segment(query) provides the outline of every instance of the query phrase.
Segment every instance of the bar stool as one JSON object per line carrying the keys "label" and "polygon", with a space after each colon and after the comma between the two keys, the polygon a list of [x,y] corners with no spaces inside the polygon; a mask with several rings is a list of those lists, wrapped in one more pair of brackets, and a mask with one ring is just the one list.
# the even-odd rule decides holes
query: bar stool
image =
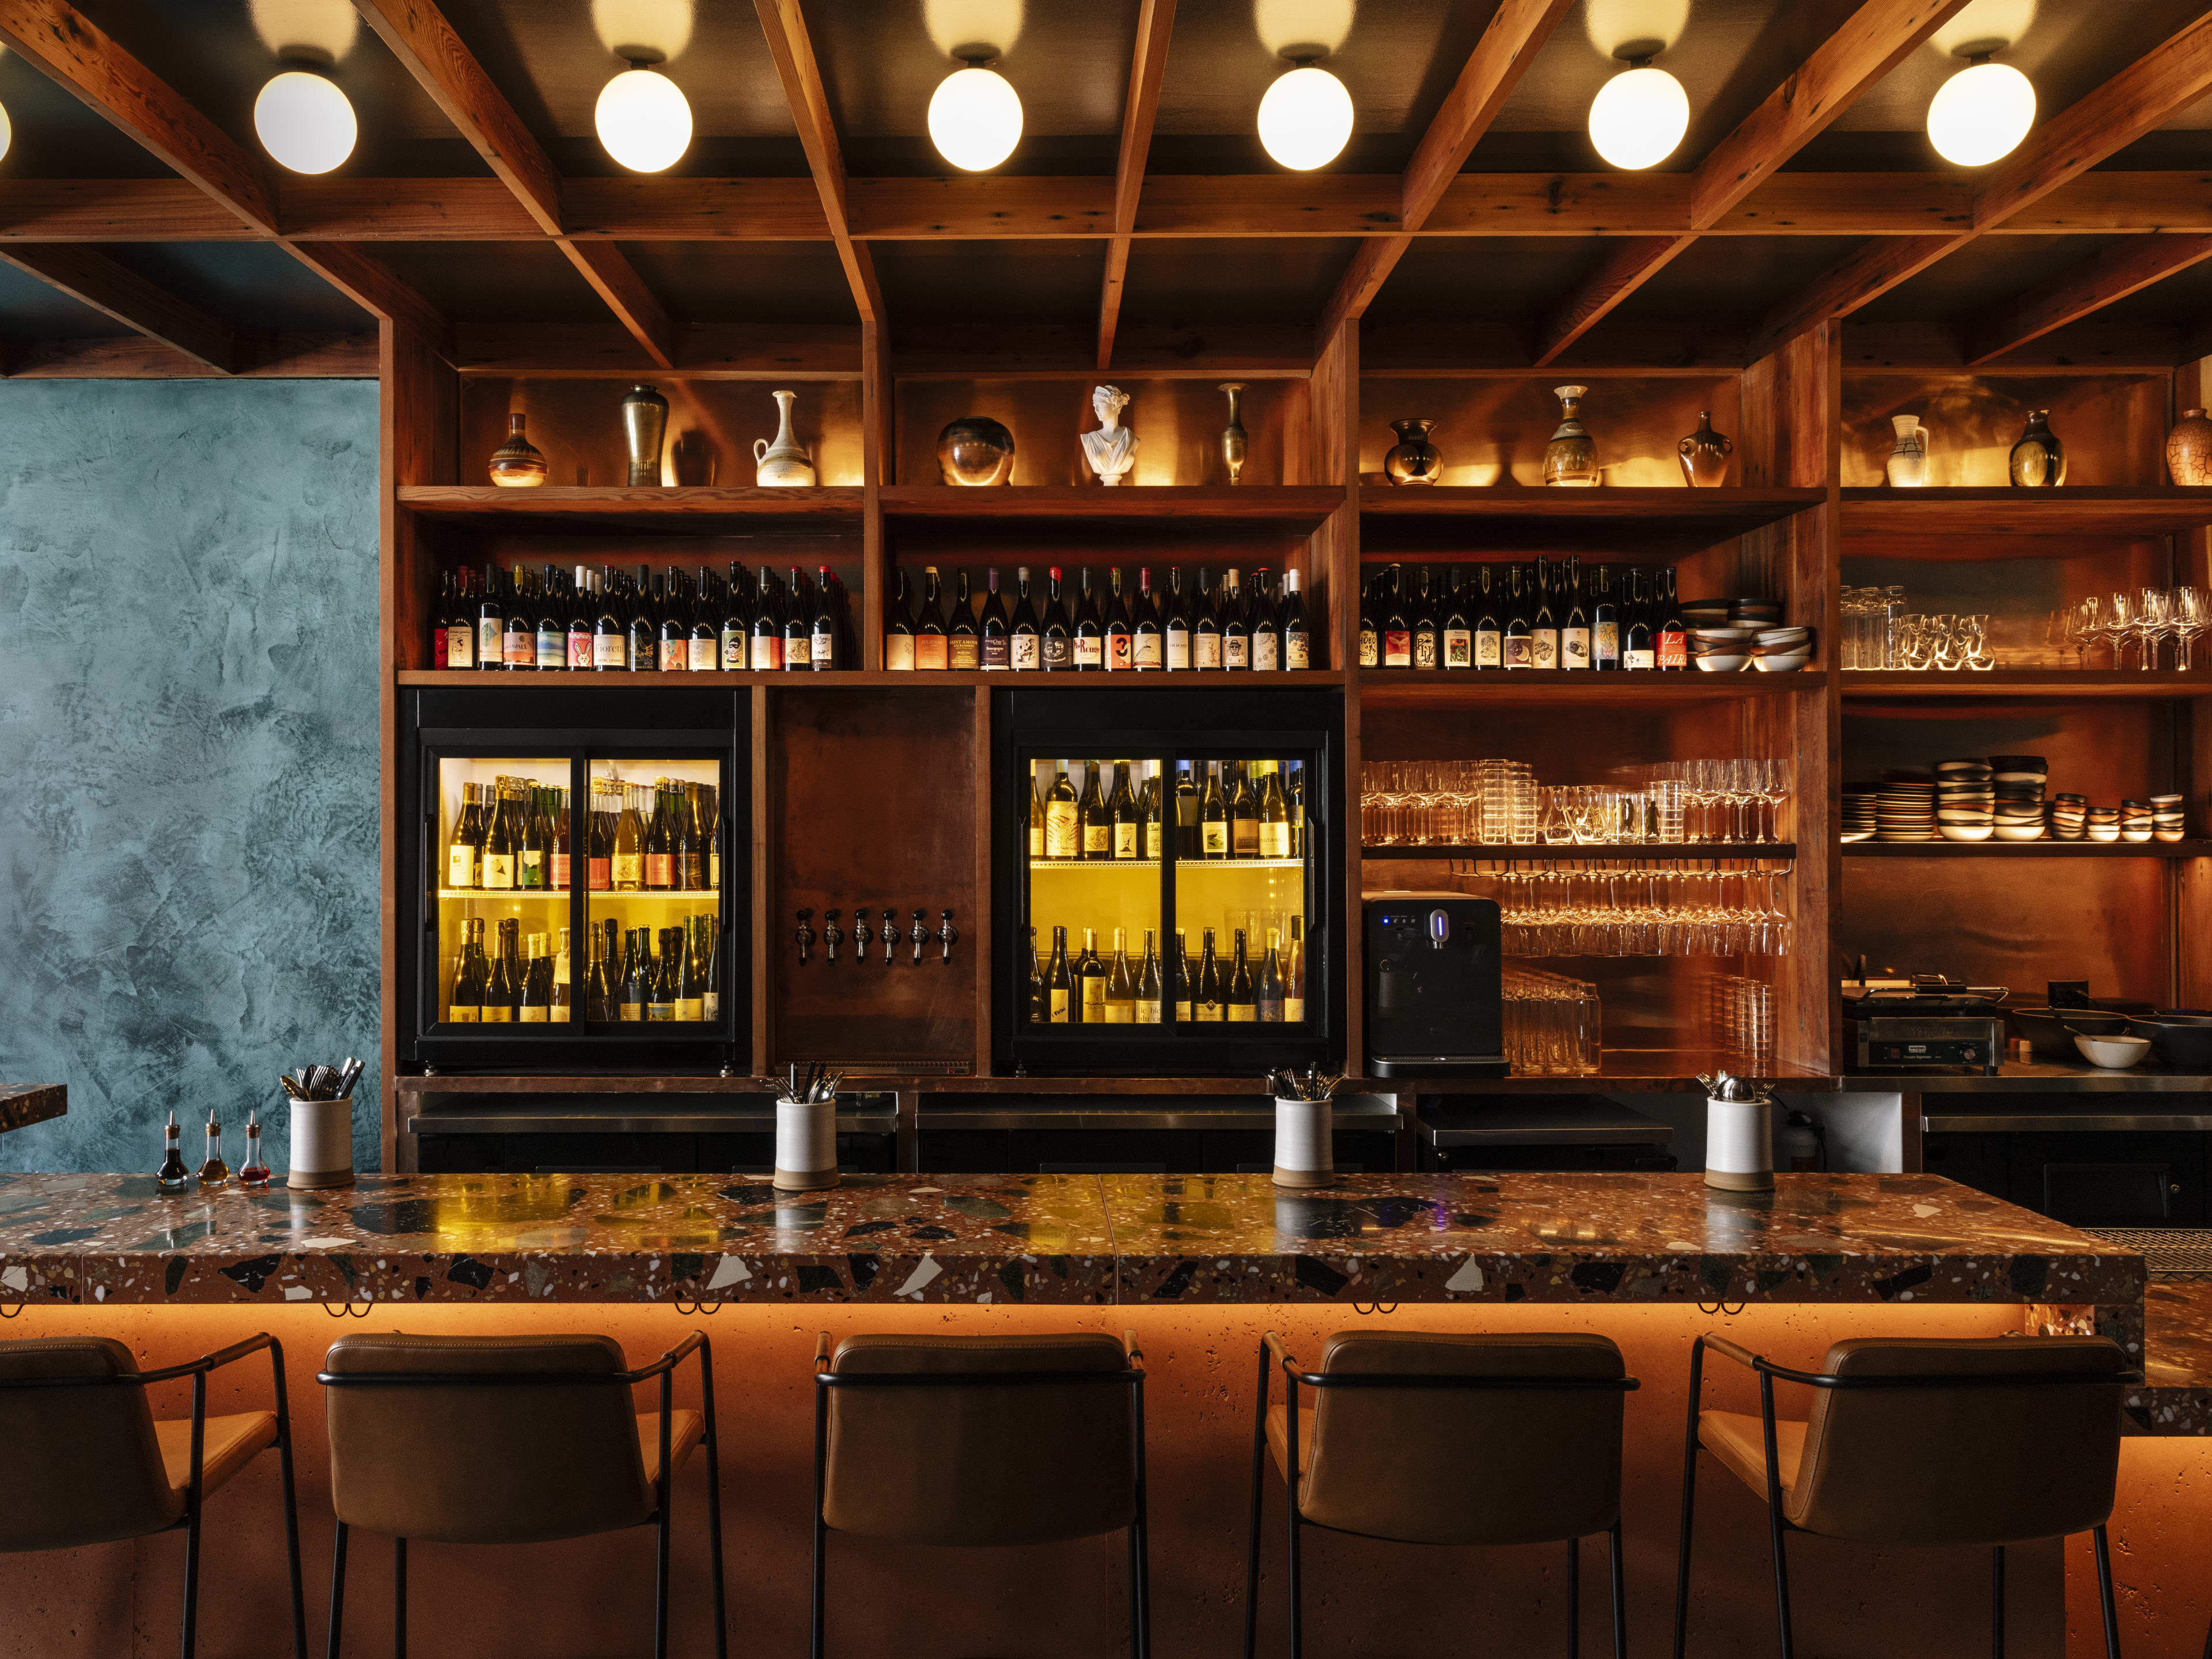
{"label": "bar stool", "polygon": [[[1676,1659],[1685,1653],[1697,1455],[1701,1445],[1767,1504],[1782,1659],[1795,1654],[1785,1539],[1793,1531],[1879,1545],[1987,1545],[1992,1548],[1992,1655],[2003,1659],[2005,1544],[2089,1531],[2094,1536],[2108,1659],[2120,1659],[2106,1525],[2114,1504],[2124,1384],[2135,1378],[2120,1348],[2103,1338],[1856,1339],[1833,1344],[1819,1374],[1788,1370],[1717,1335],[1705,1334],[1692,1346],[1674,1649]],[[1700,1409],[1703,1355],[1708,1348],[1753,1370],[1759,1381],[1759,1415]],[[1808,1421],[1777,1419],[1773,1393],[1777,1378],[1815,1389]]]}
{"label": "bar stool", "polygon": [[[1565,1541],[1569,1654],[1579,1652],[1579,1540],[1601,1531],[1608,1535],[1615,1659],[1626,1656],[1620,1508],[1623,1396],[1638,1388],[1612,1340],[1599,1335],[1339,1332],[1329,1340],[1319,1372],[1305,1372],[1272,1330],[1262,1336],[1254,1440],[1246,1596],[1245,1659],[1255,1655],[1262,1487],[1269,1454],[1288,1492],[1288,1590],[1291,1659],[1302,1653],[1301,1528],[1310,1526],[1372,1538],[1424,1544],[1491,1545]],[[1269,1404],[1271,1358],[1286,1376],[1286,1402]],[[1313,1407],[1298,1404],[1300,1385],[1319,1391]]]}
{"label": "bar stool", "polygon": [[[263,1333],[197,1360],[143,1372],[128,1347],[109,1338],[76,1338],[0,1341],[0,1552],[40,1551],[131,1539],[181,1528],[186,1534],[182,1642],[183,1659],[194,1656],[204,1501],[272,1444],[280,1451],[295,1659],[306,1659],[305,1623],[285,1379],[280,1344]],[[205,1412],[209,1374],[264,1348],[271,1357],[274,1409],[210,1416]],[[156,1419],[151,1414],[146,1388],[191,1376],[193,1407],[189,1419]]]}
{"label": "bar stool", "polygon": [[[715,1656],[724,1659],[726,1642],[713,1376],[708,1339],[696,1331],[652,1365],[629,1370],[620,1345],[604,1336],[463,1337],[363,1334],[334,1342],[318,1379],[325,1387],[336,1519],[328,1655],[339,1654],[349,1533],[356,1525],[393,1535],[395,1656],[405,1659],[407,1542],[526,1543],[586,1536],[653,1523],[658,1527],[654,1649],[658,1659],[667,1655],[671,1488],[674,1474],[703,1442],[706,1453]],[[696,1352],[703,1409],[676,1410],[671,1401],[675,1366]],[[636,1383],[658,1379],[658,1412],[635,1414],[628,1390]]]}
{"label": "bar stool", "polygon": [[817,1343],[811,1642],[813,1659],[823,1654],[827,1530],[894,1541],[988,1547],[1068,1540],[1127,1530],[1133,1659],[1149,1659],[1149,1622],[1141,1357],[1133,1333],[996,1337],[854,1335],[839,1343],[833,1360],[826,1332]]}

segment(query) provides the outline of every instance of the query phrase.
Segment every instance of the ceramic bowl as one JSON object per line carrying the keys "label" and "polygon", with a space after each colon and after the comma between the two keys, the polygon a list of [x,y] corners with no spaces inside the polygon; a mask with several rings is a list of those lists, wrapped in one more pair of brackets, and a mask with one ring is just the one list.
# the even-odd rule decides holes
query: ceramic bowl
{"label": "ceramic bowl", "polygon": [[2175,1070],[2202,1073],[2212,1070],[2212,1020],[2168,1016],[2130,1018],[2130,1030],[2133,1035],[2148,1039],[2158,1064]]}
{"label": "ceramic bowl", "polygon": [[1698,655],[1695,659],[1698,669],[1702,672],[1735,672],[1742,670],[1749,659],[1747,656],[1739,653],[1707,653]]}
{"label": "ceramic bowl", "polygon": [[1759,672],[1793,672],[1805,668],[1810,661],[1810,653],[1780,655],[1766,654],[1752,658],[1753,665]]}
{"label": "ceramic bowl", "polygon": [[2028,1006],[2007,1009],[2014,1026],[2039,1058],[2070,1060],[2077,1056],[2073,1040],[2081,1035],[2100,1037],[2124,1035],[2128,1028],[2128,1017],[2115,1013],[2079,1009],[2054,1009],[2045,1006]]}
{"label": "ceramic bowl", "polygon": [[2074,1042],[2081,1055],[2098,1066],[2108,1069],[2124,1069],[2136,1065],[2149,1054],[2152,1045],[2148,1038],[2127,1036],[2097,1037],[2077,1035]]}
{"label": "ceramic bowl", "polygon": [[2044,829],[2040,823],[2021,826],[2000,823],[1995,828],[1996,840],[2010,842],[2032,842],[2044,839]]}
{"label": "ceramic bowl", "polygon": [[1975,824],[1945,823],[1939,826],[1942,837],[1948,841],[1967,842],[1980,842],[1989,841],[1992,833],[1992,827],[1987,823]]}

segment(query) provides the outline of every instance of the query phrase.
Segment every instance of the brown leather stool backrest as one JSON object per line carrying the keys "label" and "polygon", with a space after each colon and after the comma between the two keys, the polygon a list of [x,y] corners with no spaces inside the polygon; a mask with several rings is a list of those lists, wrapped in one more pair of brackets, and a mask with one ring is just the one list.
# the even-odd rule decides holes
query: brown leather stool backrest
{"label": "brown leather stool backrest", "polygon": [[[836,1529],[886,1540],[953,1545],[1006,1545],[1087,1537],[1128,1527],[1134,1518],[1136,1476],[1132,1387],[1128,1382],[1002,1385],[979,1382],[922,1386],[829,1386],[824,1517]],[[994,1371],[1121,1371],[1130,1364],[1121,1343],[1104,1334],[995,1338],[853,1335],[839,1344],[831,1368],[836,1374]]]}
{"label": "brown leather stool backrest", "polygon": [[[646,1483],[631,1389],[613,1383],[531,1384],[519,1381],[509,1386],[331,1386],[325,1389],[334,1509],[338,1521],[400,1537],[445,1542],[515,1543],[580,1536],[642,1524],[654,1513],[654,1496]],[[451,1337],[384,1334],[346,1337],[331,1345],[323,1369],[337,1376],[373,1372],[560,1373],[619,1374],[629,1369],[620,1345],[602,1336]]]}
{"label": "brown leather stool backrest", "polygon": [[[1312,1406],[1311,1446],[1300,1450],[1306,1467],[1301,1513],[1316,1524],[1376,1537],[1435,1544],[1500,1544],[1560,1540],[1605,1531],[1619,1516],[1624,1395],[1614,1389],[1547,1389],[1537,1385],[1526,1389],[1325,1387],[1297,1390],[1302,1405]],[[1320,1375],[1412,1374],[1619,1379],[1626,1375],[1620,1349],[1602,1335],[1462,1334],[1339,1332],[1325,1349]]]}
{"label": "brown leather stool backrest", "polygon": [[[58,1549],[141,1536],[175,1524],[184,1513],[184,1495],[170,1486],[143,1386],[106,1386],[0,1389],[0,1551]],[[0,1380],[58,1376],[107,1377],[137,1374],[139,1368],[128,1347],[109,1338],[0,1341]]]}
{"label": "brown leather stool backrest", "polygon": [[2007,1337],[1969,1340],[1850,1340],[1831,1347],[1824,1369],[1834,1375],[1970,1377],[1978,1373],[2080,1374],[2081,1383],[1815,1389],[1801,1463],[1784,1513],[1793,1524],[1827,1535],[1886,1545],[1997,1544],[2085,1532],[2107,1521],[2113,1504],[2122,1417],[2120,1374],[2130,1369],[2119,1347],[2098,1337]]}

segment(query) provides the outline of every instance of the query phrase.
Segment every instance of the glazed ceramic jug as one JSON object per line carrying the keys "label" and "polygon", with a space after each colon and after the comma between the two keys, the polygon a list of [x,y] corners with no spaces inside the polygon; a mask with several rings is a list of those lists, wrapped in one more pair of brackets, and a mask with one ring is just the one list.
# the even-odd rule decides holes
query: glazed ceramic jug
{"label": "glazed ceramic jug", "polygon": [[1588,389],[1582,386],[1565,386],[1553,389],[1562,405],[1562,417],[1546,448],[1544,460],[1544,481],[1547,485],[1567,487],[1595,487],[1601,483],[1595,442],[1579,418],[1579,405]]}
{"label": "glazed ceramic jug", "polygon": [[1710,411],[1700,410],[1697,429],[1680,441],[1677,453],[1687,484],[1694,488],[1720,487],[1724,479],[1732,447],[1731,440],[1712,429]]}
{"label": "glazed ceramic jug", "polygon": [[2187,409],[2167,435],[2164,450],[2172,484],[2197,487],[2212,485],[2212,419],[2209,419],[2203,409]]}
{"label": "glazed ceramic jug", "polygon": [[793,431],[792,418],[796,393],[781,389],[771,393],[779,406],[779,429],[774,441],[756,440],[757,484],[763,487],[809,487],[816,483],[816,473],[805,448],[797,442]]}
{"label": "glazed ceramic jug", "polygon": [[526,416],[520,412],[511,412],[508,440],[489,459],[489,477],[495,485],[510,488],[534,487],[544,484],[548,471],[545,458],[525,436]]}
{"label": "glazed ceramic jug", "polygon": [[1887,481],[1893,487],[1923,487],[1926,481],[1926,434],[1917,416],[1901,415],[1892,416],[1894,436],[1893,447],[1886,465]]}
{"label": "glazed ceramic jug", "polygon": [[1436,484],[1441,474],[1441,455],[1429,436],[1437,423],[1434,420],[1407,418],[1389,422],[1399,441],[1385,455],[1384,471],[1391,484]]}
{"label": "glazed ceramic jug", "polygon": [[2010,450],[2008,460],[2010,483],[2015,488],[2055,488],[2063,484],[2066,472],[2066,457],[2062,441],[2048,428],[2048,410],[2032,410],[2027,413],[2026,430]]}

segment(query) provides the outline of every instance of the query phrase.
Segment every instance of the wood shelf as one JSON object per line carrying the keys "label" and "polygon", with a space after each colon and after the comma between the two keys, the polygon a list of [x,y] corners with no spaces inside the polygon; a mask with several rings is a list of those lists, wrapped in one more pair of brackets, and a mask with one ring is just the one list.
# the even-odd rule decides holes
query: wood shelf
{"label": "wood shelf", "polygon": [[1825,671],[1805,669],[1778,674],[1745,671],[1721,673],[1547,670],[1504,671],[1423,671],[1365,669],[1357,671],[1362,704],[1404,707],[1474,705],[1489,702],[1557,702],[1563,704],[1694,701],[1823,691],[1828,678]]}
{"label": "wood shelf", "polygon": [[2032,696],[2066,698],[2128,698],[2157,700],[2212,695],[2212,670],[2169,671],[2029,669],[1997,669],[1987,672],[1844,671],[1838,678],[1845,698],[1879,698]]}
{"label": "wood shelf", "polygon": [[1562,520],[1596,520],[1631,525],[1656,532],[1703,532],[1716,540],[1778,521],[1826,501],[1826,492],[1820,489],[1644,487],[1569,489],[1515,486],[1399,486],[1363,483],[1358,492],[1361,514],[1382,518],[1465,518],[1499,530],[1522,523],[1554,525]]}
{"label": "wood shelf", "polygon": [[1987,487],[1900,489],[1881,487],[1846,487],[1841,490],[1841,528],[1845,538],[1862,535],[1945,533],[2058,536],[2154,536],[2212,525],[2212,489],[2170,486],[2102,486],[2034,490]]}
{"label": "wood shelf", "polygon": [[863,515],[865,491],[860,486],[828,486],[804,489],[712,486],[635,487],[549,485],[525,489],[487,485],[416,485],[398,486],[398,503],[416,517],[489,530],[588,534],[622,530],[696,535],[775,528],[858,532]]}
{"label": "wood shelf", "polygon": [[1297,536],[1310,535],[1347,500],[1342,486],[1182,486],[1012,485],[969,488],[940,485],[888,485],[879,492],[886,520],[1078,521],[1089,525],[1203,520],[1210,531],[1237,528]]}
{"label": "wood shelf", "polygon": [[1633,860],[1794,859],[1798,852],[1795,843],[1694,843],[1638,842],[1577,844],[1469,844],[1371,845],[1361,848],[1363,859],[1375,862],[1456,860]]}
{"label": "wood shelf", "polygon": [[1993,858],[2008,860],[2063,858],[2137,858],[2171,859],[2212,856],[2212,840],[2192,838],[2176,842],[2111,842],[2041,841],[2030,842],[1872,842],[1845,843],[1839,848],[1844,858]]}
{"label": "wood shelf", "polygon": [[594,685],[605,688],[657,687],[672,684],[703,688],[762,684],[793,690],[830,690],[895,687],[924,690],[981,686],[1066,687],[1076,684],[1087,690],[1234,689],[1239,690],[1343,686],[1344,672],[1328,669],[1270,672],[1202,671],[1164,672],[1012,673],[1009,672],[777,671],[723,671],[675,672],[580,670],[517,671],[402,669],[395,673],[399,687],[540,688],[567,685]]}

